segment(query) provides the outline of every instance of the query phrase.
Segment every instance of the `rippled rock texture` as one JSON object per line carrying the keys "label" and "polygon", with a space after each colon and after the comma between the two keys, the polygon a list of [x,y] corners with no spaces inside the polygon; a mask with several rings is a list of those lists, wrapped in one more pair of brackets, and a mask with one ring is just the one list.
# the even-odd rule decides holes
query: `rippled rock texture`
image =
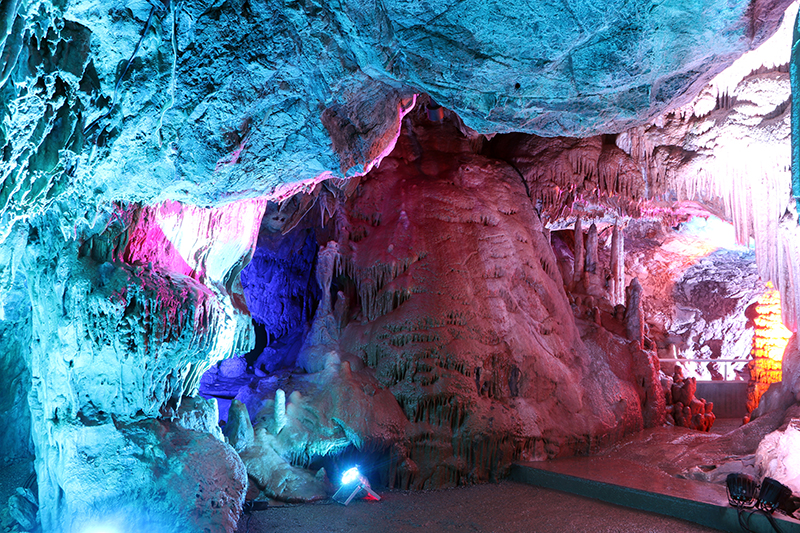
{"label": "rippled rock texture", "polygon": [[[41,524],[45,531],[71,531],[88,520],[108,519],[118,523],[168,531],[232,530],[238,519],[246,485],[243,464],[219,433],[217,406],[193,398],[201,375],[212,363],[236,351],[246,351],[251,343],[249,320],[235,305],[236,291],[230,289],[229,276],[253,246],[264,203],[255,201],[210,211],[167,204],[144,209],[121,206],[96,222],[95,228],[82,227],[65,236],[59,229],[58,213],[51,211],[30,228],[19,267],[24,274],[30,306],[30,348],[24,355],[31,377],[29,400],[35,449]],[[185,242],[175,236],[194,235]]]}
{"label": "rippled rock texture", "polygon": [[0,114],[5,125],[0,136],[3,162],[0,216],[6,222],[41,211],[53,198],[76,188],[87,199],[151,201],[168,198],[206,204],[272,193],[277,187],[329,173],[363,172],[391,148],[403,115],[413,103],[413,93],[426,92],[481,133],[523,131],[538,134],[584,136],[632,127],[685,100],[737,56],[761,43],[775,28],[789,0],[770,2],[737,0],[724,6],[705,0],[670,6],[653,2],[503,2],[441,2],[433,5],[410,2],[280,3],[267,1],[130,3],[110,5],[78,0],[57,1],[5,2],[0,9]]}

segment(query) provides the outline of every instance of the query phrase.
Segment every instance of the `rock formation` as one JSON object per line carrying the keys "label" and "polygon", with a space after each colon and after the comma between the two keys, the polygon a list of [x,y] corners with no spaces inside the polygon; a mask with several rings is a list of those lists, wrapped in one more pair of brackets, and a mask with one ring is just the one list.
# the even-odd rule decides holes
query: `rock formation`
{"label": "rock formation", "polygon": [[695,396],[697,390],[696,377],[684,378],[682,368],[676,365],[674,373],[670,379],[664,379],[662,383],[667,407],[667,421],[674,425],[707,432],[713,425],[715,418],[713,411],[713,404]]}
{"label": "rock formation", "polygon": [[761,397],[768,389],[771,383],[782,382],[782,361],[788,342],[793,334],[785,328],[781,320],[780,303],[780,297],[770,282],[767,286],[767,291],[760,297],[755,306],[753,319],[755,330],[753,338],[752,361],[748,364],[750,371],[750,381],[748,387],[747,410],[749,414],[758,406]]}

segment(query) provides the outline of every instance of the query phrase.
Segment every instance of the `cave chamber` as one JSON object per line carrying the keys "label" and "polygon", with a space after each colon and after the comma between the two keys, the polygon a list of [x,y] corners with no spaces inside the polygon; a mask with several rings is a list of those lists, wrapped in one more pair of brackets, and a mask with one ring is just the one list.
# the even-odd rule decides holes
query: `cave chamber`
{"label": "cave chamber", "polygon": [[0,2],[0,349],[2,446],[6,466],[33,464],[29,480],[12,495],[2,517],[29,531],[83,533],[88,528],[165,532],[236,531],[245,500],[314,501],[330,498],[343,471],[357,463],[373,487],[419,491],[505,479],[514,463],[596,454],[644,433],[673,427],[688,439],[708,438],[720,420],[735,421],[716,446],[726,452],[699,469],[696,456],[673,460],[668,475],[721,484],[732,467],[778,479],[799,494],[796,440],[800,386],[797,331],[800,242],[792,157],[792,102],[797,60],[789,59],[797,2],[732,1],[723,11],[702,0],[677,7],[645,2],[574,2],[574,8],[513,3],[496,12],[473,0],[429,17],[408,2],[281,3],[240,1],[211,3],[147,2],[103,6],[87,2]]}

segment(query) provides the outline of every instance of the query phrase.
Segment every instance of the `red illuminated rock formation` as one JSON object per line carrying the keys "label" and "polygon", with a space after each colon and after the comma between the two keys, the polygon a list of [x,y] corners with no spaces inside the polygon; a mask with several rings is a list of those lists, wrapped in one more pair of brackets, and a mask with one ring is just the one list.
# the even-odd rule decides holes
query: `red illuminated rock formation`
{"label": "red illuminated rock formation", "polygon": [[748,387],[747,410],[751,413],[758,405],[761,397],[767,390],[770,384],[782,381],[782,358],[792,333],[786,329],[781,320],[781,305],[779,292],[768,283],[767,291],[758,301],[756,306],[755,329],[751,354],[753,359],[749,364],[751,378]]}
{"label": "red illuminated rock formation", "polygon": [[661,380],[667,406],[667,419],[668,423],[701,431],[710,431],[716,418],[713,412],[713,403],[697,397],[695,395],[697,389],[695,377],[685,378],[681,367],[676,365],[673,377]]}
{"label": "red illuminated rock formation", "polygon": [[[389,480],[395,486],[420,488],[486,480],[501,475],[514,458],[541,458],[588,452],[596,445],[642,426],[642,400],[631,383],[611,370],[610,358],[631,358],[626,345],[621,353],[588,352],[575,325],[556,259],[518,174],[505,163],[475,154],[469,140],[459,135],[452,122],[433,124],[416,113],[395,152],[375,171],[361,181],[355,193],[343,206],[347,218],[339,233],[334,284],[350,303],[342,338],[343,349],[362,358],[374,371],[380,385],[392,392],[409,421],[403,440],[397,446]],[[596,248],[585,256],[596,261]]]}

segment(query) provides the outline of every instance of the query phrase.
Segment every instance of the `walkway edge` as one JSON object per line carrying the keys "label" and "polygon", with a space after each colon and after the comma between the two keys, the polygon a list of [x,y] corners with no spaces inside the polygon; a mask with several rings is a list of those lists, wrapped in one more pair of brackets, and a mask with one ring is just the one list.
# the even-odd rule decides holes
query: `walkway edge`
{"label": "walkway edge", "polygon": [[[626,507],[686,520],[700,525],[733,533],[742,533],[736,510],[729,506],[722,506],[623,486],[574,476],[536,468],[530,465],[513,464],[511,469],[510,479],[519,482],[583,496]],[[756,513],[751,518],[749,526],[754,533],[776,533],[767,518],[760,513]],[[776,513],[774,518],[783,533],[800,533],[800,522]]]}

